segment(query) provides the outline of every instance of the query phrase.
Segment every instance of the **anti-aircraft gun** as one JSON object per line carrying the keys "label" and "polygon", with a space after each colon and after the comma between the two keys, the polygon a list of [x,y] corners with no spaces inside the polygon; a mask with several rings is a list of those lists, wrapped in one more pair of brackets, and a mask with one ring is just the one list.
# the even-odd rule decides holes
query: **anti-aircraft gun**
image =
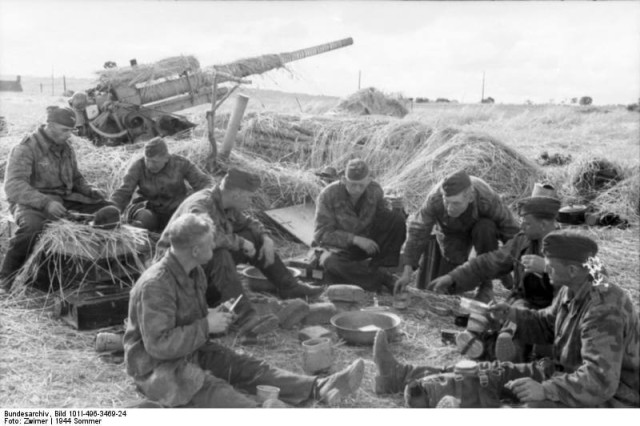
{"label": "anti-aircraft gun", "polygon": [[[352,37],[290,52],[253,57],[222,65],[217,65],[201,68],[197,59],[191,56],[183,56],[168,58],[153,64],[139,65],[133,59],[129,67],[114,67],[112,62],[105,63],[105,69],[99,73],[99,85],[87,92],[89,105],[83,105],[86,135],[99,144],[115,145],[147,139],[156,136],[174,135],[196,126],[176,112],[192,107],[213,102],[212,110],[219,106],[240,84],[251,83],[245,77],[261,74],[271,70],[283,67],[288,63],[324,53],[353,44]],[[231,87],[219,85],[223,83],[230,83]]]}

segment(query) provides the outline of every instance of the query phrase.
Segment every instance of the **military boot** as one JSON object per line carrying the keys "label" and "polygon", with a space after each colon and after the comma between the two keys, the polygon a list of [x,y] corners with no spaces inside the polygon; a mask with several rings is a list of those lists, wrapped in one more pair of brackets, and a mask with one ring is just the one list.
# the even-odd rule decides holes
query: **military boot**
{"label": "military boot", "polygon": [[279,296],[284,299],[305,298],[313,299],[319,296],[325,289],[320,286],[313,286],[299,281],[294,277],[281,260],[278,255],[275,255],[274,262],[267,267],[258,267],[268,280],[274,284],[278,291]]}
{"label": "military boot", "polygon": [[402,364],[395,359],[389,348],[385,330],[379,330],[376,334],[374,341],[373,356],[378,372],[374,379],[375,385],[375,393],[379,395],[402,392],[407,384],[414,380],[433,374],[440,373],[443,369],[426,366],[415,366]]}
{"label": "military boot", "polygon": [[344,397],[349,395],[355,393],[360,386],[364,375],[364,360],[358,359],[346,368],[325,378],[319,378],[316,382],[314,392],[315,399],[321,402],[324,402],[330,405],[337,403]]}

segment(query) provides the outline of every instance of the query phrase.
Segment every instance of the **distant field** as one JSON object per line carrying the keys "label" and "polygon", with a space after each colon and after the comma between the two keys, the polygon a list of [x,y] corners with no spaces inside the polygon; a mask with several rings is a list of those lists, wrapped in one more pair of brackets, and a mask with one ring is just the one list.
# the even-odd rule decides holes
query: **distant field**
{"label": "distant field", "polygon": [[[2,315],[0,327],[0,392],[3,407],[121,407],[139,398],[131,381],[121,366],[102,362],[92,348],[95,332],[77,332],[51,317],[49,306],[41,300],[31,301],[9,299],[0,301]],[[602,157],[618,163],[629,175],[640,168],[640,114],[618,107],[590,107],[551,105],[521,105],[441,104],[416,104],[405,120],[415,120],[437,129],[450,127],[465,131],[486,133],[514,148],[534,162],[541,152],[571,154],[575,159]],[[394,353],[405,362],[440,365],[460,359],[457,350],[440,342],[440,329],[453,327],[452,317],[439,317],[428,310],[435,296],[414,289],[410,309],[404,312],[403,340],[394,345]],[[600,228],[584,229],[601,245],[601,255],[610,272],[612,281],[629,291],[636,306],[640,306],[640,238],[637,221],[627,230]],[[46,105],[66,103],[65,97],[39,94],[39,82],[30,82],[25,93],[0,93],[0,113],[8,122],[8,134],[0,138],[0,170],[4,173],[4,164],[10,148],[44,119]],[[276,112],[290,114],[325,114],[338,104],[338,98],[242,89],[250,98],[247,112]],[[370,347],[350,347],[339,343],[335,348],[337,365],[342,366],[359,356],[366,360],[366,379],[356,397],[343,403],[342,407],[402,407],[402,395],[380,398],[372,391],[374,368]],[[294,332],[280,331],[265,338],[255,347],[240,347],[229,337],[226,342],[243,351],[255,354],[280,367],[301,371],[300,350]],[[567,177],[567,167],[547,167],[544,171],[558,183]],[[202,123],[205,105],[184,112],[195,122]],[[283,239],[278,242],[288,254],[302,248]],[[80,168],[93,154],[90,145],[79,157]],[[391,305],[391,296],[380,295],[380,304]],[[228,112],[233,106],[233,96],[219,112]],[[0,219],[7,215],[5,202],[0,200]],[[6,246],[6,237],[3,232],[0,242],[2,252]],[[506,291],[498,286],[498,296],[505,297]],[[196,132],[200,137],[205,132],[199,127]]]}

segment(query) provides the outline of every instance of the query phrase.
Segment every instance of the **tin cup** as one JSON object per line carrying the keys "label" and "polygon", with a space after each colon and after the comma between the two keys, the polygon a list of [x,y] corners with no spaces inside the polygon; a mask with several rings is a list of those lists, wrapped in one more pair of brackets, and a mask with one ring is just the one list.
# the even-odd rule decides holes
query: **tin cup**
{"label": "tin cup", "polygon": [[393,306],[395,309],[402,310],[406,309],[409,305],[410,299],[410,294],[407,292],[397,292],[394,296],[393,302]]}
{"label": "tin cup", "polygon": [[330,369],[333,364],[333,352],[331,344],[331,339],[327,338],[318,338],[306,340],[302,342],[303,352],[303,370],[308,374],[313,374],[328,370]]}
{"label": "tin cup", "polygon": [[111,352],[124,351],[123,336],[122,334],[111,333],[107,332],[102,332],[97,334],[95,344],[95,348],[96,352]]}
{"label": "tin cup", "polygon": [[273,399],[278,399],[280,390],[280,388],[274,386],[264,385],[259,385],[255,388],[257,389],[256,395],[259,402],[263,404],[266,400]]}

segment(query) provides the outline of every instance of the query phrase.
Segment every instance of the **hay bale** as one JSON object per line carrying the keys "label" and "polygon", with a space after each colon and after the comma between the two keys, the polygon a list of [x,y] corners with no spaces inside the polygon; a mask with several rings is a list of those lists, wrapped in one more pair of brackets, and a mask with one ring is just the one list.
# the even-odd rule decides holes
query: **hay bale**
{"label": "hay bale", "polygon": [[384,115],[402,118],[409,112],[405,106],[397,100],[372,87],[358,91],[340,102],[336,110],[355,115]]}
{"label": "hay bale", "polygon": [[591,158],[583,157],[572,166],[569,172],[572,184],[578,195],[582,197],[586,200],[591,200],[598,196],[598,194],[611,188],[623,179],[623,172],[621,166],[603,158]]}
{"label": "hay bale", "polygon": [[145,269],[144,254],[150,253],[152,245],[146,230],[124,225],[111,230],[101,229],[63,219],[48,224],[40,236],[32,254],[18,272],[14,286],[14,291],[24,291],[27,284],[36,283],[45,275],[54,287],[59,287],[64,300],[64,289],[70,285],[81,287],[85,284],[92,283],[91,279],[96,275],[106,275],[124,286],[132,286],[137,278]]}

